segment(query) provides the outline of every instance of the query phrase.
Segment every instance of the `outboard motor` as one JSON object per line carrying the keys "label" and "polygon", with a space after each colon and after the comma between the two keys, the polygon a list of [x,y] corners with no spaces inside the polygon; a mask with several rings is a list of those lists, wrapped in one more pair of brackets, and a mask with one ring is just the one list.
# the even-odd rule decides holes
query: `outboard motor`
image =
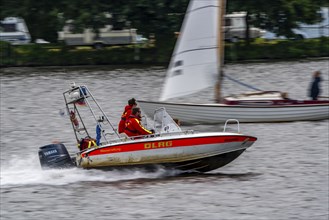
{"label": "outboard motor", "polygon": [[44,169],[60,169],[73,167],[75,166],[64,144],[51,144],[49,145],[43,146],[39,148],[39,153],[38,151],[41,167]]}

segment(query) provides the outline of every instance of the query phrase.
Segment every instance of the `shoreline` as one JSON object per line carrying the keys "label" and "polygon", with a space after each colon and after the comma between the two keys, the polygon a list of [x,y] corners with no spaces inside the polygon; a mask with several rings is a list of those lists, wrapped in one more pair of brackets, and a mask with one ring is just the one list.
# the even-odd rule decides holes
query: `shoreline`
{"label": "shoreline", "polygon": [[[64,72],[66,68],[85,68],[104,67],[108,68],[111,67],[115,69],[122,68],[130,69],[137,68],[159,67],[167,68],[169,64],[151,63],[146,64],[144,63],[138,64],[140,63],[129,63],[125,64],[93,64],[71,65],[48,65],[50,66],[44,65],[16,65],[4,66],[0,66],[1,69],[18,68],[32,68],[30,67],[42,69],[43,68],[52,69],[54,68],[63,69]],[[280,59],[259,59],[249,60],[229,61],[225,61],[225,64],[238,64],[259,63],[269,63],[292,62],[301,62],[318,61],[327,60],[329,66],[329,57],[307,57],[306,58],[302,58]]]}
{"label": "shoreline", "polygon": [[[0,42],[1,49],[0,52],[0,68],[17,67],[43,67],[56,66],[60,67],[77,66],[100,66],[104,65],[117,66],[168,66],[171,59],[174,48],[174,44],[163,44],[152,47],[138,47],[134,46],[108,47],[100,50],[96,50],[91,48],[70,48],[56,44],[50,45],[31,45],[13,46]],[[249,44],[244,42],[230,43],[225,45],[224,61],[226,64],[235,63],[272,63],[277,62],[318,60],[329,59],[329,36],[328,38],[310,39],[295,41],[254,42]]]}

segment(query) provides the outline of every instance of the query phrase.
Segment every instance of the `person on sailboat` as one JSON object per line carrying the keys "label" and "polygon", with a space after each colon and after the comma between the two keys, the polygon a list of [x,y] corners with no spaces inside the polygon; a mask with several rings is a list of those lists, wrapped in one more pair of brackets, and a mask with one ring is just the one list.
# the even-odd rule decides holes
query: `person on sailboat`
{"label": "person on sailboat", "polygon": [[313,80],[310,87],[309,91],[309,95],[312,99],[313,100],[317,100],[320,93],[321,92],[319,84],[321,81],[321,76],[320,78],[321,72],[319,71],[315,71],[313,74]]}
{"label": "person on sailboat", "polygon": [[136,107],[132,109],[132,114],[127,118],[126,122],[125,131],[124,129],[125,134],[130,137],[136,136],[153,134],[154,132],[155,131],[151,131],[145,128],[141,125],[141,121],[142,115],[141,117],[141,112],[140,108]]}
{"label": "person on sailboat", "polygon": [[128,105],[126,105],[124,111],[121,116],[121,119],[118,126],[118,133],[123,133],[125,130],[125,124],[127,119],[131,114],[133,108],[137,106],[136,100],[133,98],[129,100],[128,101]]}

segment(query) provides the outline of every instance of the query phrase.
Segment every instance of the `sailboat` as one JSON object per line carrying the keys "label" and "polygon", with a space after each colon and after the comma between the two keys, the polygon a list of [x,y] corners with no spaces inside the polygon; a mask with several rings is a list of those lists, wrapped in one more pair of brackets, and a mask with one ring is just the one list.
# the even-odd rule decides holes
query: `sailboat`
{"label": "sailboat", "polygon": [[[224,26],[225,0],[191,0],[187,9],[183,23],[168,69],[161,97],[159,101],[153,101],[137,100],[145,114],[149,115],[153,115],[155,109],[162,107],[174,118],[178,118],[184,123],[223,123],[230,118],[234,118],[242,122],[252,123],[253,122],[286,122],[304,120],[321,120],[329,118],[329,100],[294,100],[284,97],[285,93],[274,91],[261,91],[230,96],[221,98],[221,81],[224,76],[223,70],[224,62],[224,38],[222,28]],[[187,96],[210,87],[215,87],[215,98],[217,103],[206,104],[190,103],[183,103],[167,102],[168,99]]]}

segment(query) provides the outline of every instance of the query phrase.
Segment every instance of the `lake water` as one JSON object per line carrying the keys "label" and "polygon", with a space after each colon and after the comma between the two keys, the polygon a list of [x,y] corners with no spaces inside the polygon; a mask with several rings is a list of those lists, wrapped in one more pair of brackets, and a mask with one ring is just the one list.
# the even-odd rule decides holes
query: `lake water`
{"label": "lake water", "polygon": [[[57,67],[47,68],[9,68],[1,70],[1,120],[0,141],[1,177],[0,181],[1,191],[0,219],[138,219],[182,219],[275,220],[287,219],[324,220],[329,219],[329,179],[329,150],[329,120],[309,122],[240,124],[241,132],[258,137],[258,141],[235,161],[224,167],[206,174],[194,174],[184,175],[162,170],[151,173],[140,170],[103,172],[105,171],[73,169],[41,171],[37,153],[39,147],[56,141],[64,142],[71,154],[77,150],[68,118],[59,114],[64,107],[63,93],[73,81],[79,84],[86,84],[113,122],[117,124],[127,100],[133,97],[146,100],[158,100],[165,74],[165,67],[73,67],[69,68]],[[292,98],[307,99],[307,91],[313,70],[322,70],[322,95],[329,95],[329,69],[328,60],[317,61],[241,64],[227,65],[225,74],[262,89],[287,91]],[[212,90],[208,90],[184,99],[196,102],[211,102],[213,98]],[[242,87],[224,79],[224,95],[247,91]],[[182,128],[202,131],[222,131],[223,124],[216,125],[199,125],[187,126]]]}

